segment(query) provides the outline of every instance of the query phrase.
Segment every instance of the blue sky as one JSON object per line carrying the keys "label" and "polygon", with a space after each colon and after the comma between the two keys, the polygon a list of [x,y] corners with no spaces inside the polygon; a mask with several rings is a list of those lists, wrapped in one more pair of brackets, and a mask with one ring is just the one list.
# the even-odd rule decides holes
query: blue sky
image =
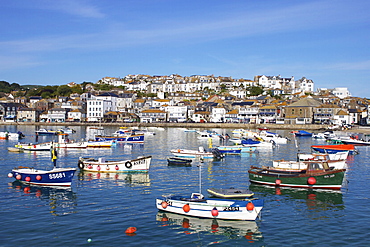
{"label": "blue sky", "polygon": [[262,1],[248,0],[206,0],[202,1],[152,0],[28,0],[9,1],[0,0],[2,10],[0,25],[1,30],[0,43],[0,79],[11,83],[47,85],[62,85],[71,82],[81,83],[85,81],[95,82],[104,77],[123,77],[129,74],[163,75],[178,74],[182,76],[201,75],[230,76],[234,78],[252,79],[256,75],[279,75],[298,79],[305,77],[314,81],[316,88],[348,87],[353,96],[370,98],[370,85],[368,81],[370,77],[370,1],[366,0],[300,0],[266,0]]}

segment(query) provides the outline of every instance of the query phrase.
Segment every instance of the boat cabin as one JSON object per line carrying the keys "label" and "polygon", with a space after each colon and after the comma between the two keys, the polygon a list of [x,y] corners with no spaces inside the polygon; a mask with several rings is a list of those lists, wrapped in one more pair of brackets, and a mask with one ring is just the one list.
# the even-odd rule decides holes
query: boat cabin
{"label": "boat cabin", "polygon": [[330,170],[330,168],[327,162],[305,162],[306,165],[307,163],[307,172],[316,172],[320,171],[321,172],[323,170]]}

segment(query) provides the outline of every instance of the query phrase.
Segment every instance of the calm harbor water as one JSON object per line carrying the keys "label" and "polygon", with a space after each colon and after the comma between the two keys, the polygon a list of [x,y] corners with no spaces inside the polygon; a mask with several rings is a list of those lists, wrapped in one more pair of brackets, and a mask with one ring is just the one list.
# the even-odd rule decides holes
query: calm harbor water
{"label": "calm harbor water", "polygon": [[[1,246],[205,246],[209,245],[230,246],[367,246],[370,236],[369,214],[370,176],[370,147],[358,147],[359,154],[348,158],[348,169],[344,186],[341,191],[316,191],[278,188],[250,185],[247,171],[250,165],[270,165],[273,159],[295,160],[297,150],[309,152],[311,145],[325,142],[305,137],[298,139],[298,149],[293,141],[287,144],[282,144],[273,149],[262,149],[252,154],[227,156],[224,160],[215,162],[207,161],[203,163],[195,161],[191,167],[168,167],[166,158],[171,156],[169,150],[175,148],[196,149],[200,146],[208,147],[207,141],[197,140],[196,133],[186,132],[177,128],[167,128],[163,130],[154,129],[156,136],[147,136],[144,144],[120,144],[110,149],[59,150],[58,167],[77,167],[78,157],[104,157],[108,159],[117,159],[135,158],[142,155],[152,155],[153,159],[149,173],[123,174],[76,173],[70,189],[45,188],[33,186],[30,191],[24,190],[26,186],[15,183],[7,175],[13,168],[21,165],[49,170],[52,166],[49,152],[38,152],[12,153],[7,151],[7,147],[14,146],[16,141],[0,140],[1,162],[0,191]],[[206,189],[211,187],[222,188],[248,188],[254,192],[256,197],[265,199],[265,204],[261,219],[253,222],[218,221],[207,219],[200,219],[158,212],[155,206],[155,197],[165,194],[180,194],[184,195],[201,190],[207,196]],[[36,126],[0,126],[0,131],[21,131],[26,135],[25,142],[35,142],[35,134]],[[86,126],[72,126],[77,132],[69,139],[80,139],[87,137]],[[125,230],[132,226],[137,228],[136,234],[132,236],[125,235]],[[218,132],[231,134],[231,130],[213,129]],[[51,137],[39,137],[39,142],[51,140]],[[117,129],[105,127],[106,133],[112,133]],[[284,136],[290,135],[287,131],[276,131]],[[199,172],[201,176],[201,189],[199,182]],[[203,167],[199,171],[199,163]],[[214,145],[220,144],[214,140]]]}

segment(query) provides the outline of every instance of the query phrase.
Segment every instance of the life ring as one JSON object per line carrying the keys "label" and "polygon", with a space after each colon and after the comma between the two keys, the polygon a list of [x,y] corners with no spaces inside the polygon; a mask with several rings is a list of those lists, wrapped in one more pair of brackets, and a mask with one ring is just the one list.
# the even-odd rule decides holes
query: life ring
{"label": "life ring", "polygon": [[78,167],[81,169],[85,168],[84,167],[84,165],[82,161],[80,159],[78,162]]}
{"label": "life ring", "polygon": [[129,169],[132,167],[132,163],[129,161],[128,160],[125,164],[125,167]]}

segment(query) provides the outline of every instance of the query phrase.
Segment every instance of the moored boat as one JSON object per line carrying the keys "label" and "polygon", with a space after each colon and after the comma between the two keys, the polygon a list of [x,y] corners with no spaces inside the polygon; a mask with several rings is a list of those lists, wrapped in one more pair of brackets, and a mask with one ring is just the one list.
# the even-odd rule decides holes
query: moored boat
{"label": "moored boat", "polygon": [[156,198],[156,205],[157,209],[166,212],[174,213],[178,214],[203,218],[210,218],[230,220],[245,220],[254,221],[259,217],[264,204],[263,199],[240,200],[205,198],[201,193],[192,193],[189,197],[169,195]]}
{"label": "moored boat", "polygon": [[15,148],[20,148],[24,150],[25,151],[50,151],[52,147],[52,143],[49,142],[45,143],[26,143],[18,142],[15,146]]}
{"label": "moored boat", "polygon": [[312,136],[312,133],[302,130],[298,130],[300,131],[295,131],[292,133],[296,136],[304,137],[308,136],[306,137]]}
{"label": "moored boat", "polygon": [[289,168],[267,167],[266,166],[260,167],[251,166],[249,170],[248,170],[250,182],[267,185],[286,187],[318,189],[341,189],[346,169],[331,169],[326,162],[319,162],[311,161],[309,162],[304,162],[307,167],[301,167],[302,169]]}
{"label": "moored boat", "polygon": [[245,189],[230,188],[226,189],[222,188],[211,188],[207,189],[207,191],[209,194],[215,197],[224,198],[249,198],[253,196],[254,194],[252,191]]}
{"label": "moored boat", "polygon": [[191,166],[192,160],[190,159],[175,157],[171,157],[167,158],[168,165],[183,166]]}
{"label": "moored boat", "polygon": [[12,170],[8,175],[8,177],[13,178],[20,182],[27,184],[37,185],[52,186],[71,186],[72,181],[76,168],[57,168],[55,167],[51,170],[42,170],[33,168],[25,167],[20,167]]}
{"label": "moored boat", "polygon": [[139,157],[135,159],[123,160],[113,161],[115,160],[109,160],[109,161],[104,158],[97,158],[99,159],[91,158],[86,158],[80,157],[78,161],[78,166],[81,170],[85,171],[96,172],[107,172],[111,173],[118,172],[147,172],[150,167],[152,156],[146,156],[144,157]]}
{"label": "moored boat", "polygon": [[222,158],[223,156],[218,149],[214,148],[207,152],[201,145],[198,150],[178,149],[173,149],[169,151],[174,155],[178,157],[195,158],[207,159],[218,158]]}
{"label": "moored boat", "polygon": [[352,144],[334,144],[330,145],[312,145],[311,148],[315,151],[322,153],[327,153],[331,154],[339,152],[348,151],[350,155],[351,154],[354,154],[358,151],[354,148],[356,147]]}
{"label": "moored boat", "polygon": [[62,133],[61,131],[57,130],[58,131],[52,130],[48,130],[43,128],[41,129],[40,129],[36,131],[35,132],[36,135],[56,135]]}

